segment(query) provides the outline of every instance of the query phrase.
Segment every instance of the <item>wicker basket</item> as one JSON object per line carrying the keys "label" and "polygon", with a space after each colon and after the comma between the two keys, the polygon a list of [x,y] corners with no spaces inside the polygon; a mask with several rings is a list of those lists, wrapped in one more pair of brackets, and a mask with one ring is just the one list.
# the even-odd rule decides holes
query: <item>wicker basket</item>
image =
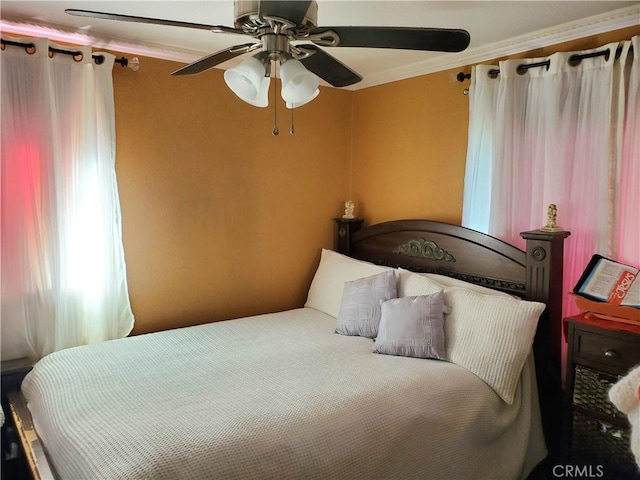
{"label": "wicker basket", "polygon": [[573,404],[581,406],[593,411],[619,418],[626,418],[626,416],[621,412],[609,401],[608,394],[609,389],[622,377],[602,373],[583,366],[577,365],[575,369],[575,382],[573,398]]}
{"label": "wicker basket", "polygon": [[583,453],[591,455],[628,472],[638,472],[638,468],[630,447],[630,435],[627,430],[613,426],[574,411],[573,420],[573,431],[572,446]]}

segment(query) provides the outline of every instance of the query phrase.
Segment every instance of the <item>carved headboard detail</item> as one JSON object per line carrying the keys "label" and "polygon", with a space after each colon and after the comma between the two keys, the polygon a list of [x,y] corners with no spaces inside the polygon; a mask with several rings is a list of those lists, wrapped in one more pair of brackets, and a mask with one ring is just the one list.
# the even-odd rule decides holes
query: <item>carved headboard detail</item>
{"label": "carved headboard detail", "polygon": [[437,261],[456,262],[455,257],[445,250],[439,247],[435,242],[422,238],[418,238],[402,244],[393,250],[393,252],[411,257],[418,257],[430,259]]}

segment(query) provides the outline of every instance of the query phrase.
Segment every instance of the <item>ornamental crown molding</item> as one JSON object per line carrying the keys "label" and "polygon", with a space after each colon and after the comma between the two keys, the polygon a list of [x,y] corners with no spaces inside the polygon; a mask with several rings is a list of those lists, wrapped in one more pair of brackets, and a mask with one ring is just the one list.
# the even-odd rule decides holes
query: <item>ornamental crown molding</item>
{"label": "ornamental crown molding", "polygon": [[[480,47],[471,47],[462,52],[448,54],[429,60],[408,65],[369,75],[359,83],[343,89],[354,91],[418,76],[475,64],[577,39],[599,34],[640,24],[640,2],[639,4],[570,22]],[[67,30],[59,25],[47,24],[37,24],[7,17],[0,20],[0,31],[4,33],[37,37],[45,37],[51,40],[108,49],[114,51],[185,63],[190,63],[210,53],[174,48],[151,43],[131,43],[119,39]]]}
{"label": "ornamental crown molding", "polygon": [[383,84],[432,73],[475,64],[569,41],[591,36],[640,24],[640,2],[639,4],[552,27],[480,47],[469,48],[462,52],[448,54],[435,59],[420,62],[368,76],[357,84],[348,88],[354,91]]}

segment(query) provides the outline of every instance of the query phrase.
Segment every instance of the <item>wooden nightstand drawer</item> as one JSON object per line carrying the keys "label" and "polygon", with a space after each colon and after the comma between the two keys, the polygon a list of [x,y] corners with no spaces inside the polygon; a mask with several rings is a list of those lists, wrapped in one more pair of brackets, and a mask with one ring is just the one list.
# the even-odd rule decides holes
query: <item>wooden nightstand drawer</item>
{"label": "wooden nightstand drawer", "polygon": [[611,366],[620,374],[627,372],[633,366],[640,363],[640,341],[634,341],[577,328],[575,334],[573,352],[576,359],[581,359],[590,360]]}

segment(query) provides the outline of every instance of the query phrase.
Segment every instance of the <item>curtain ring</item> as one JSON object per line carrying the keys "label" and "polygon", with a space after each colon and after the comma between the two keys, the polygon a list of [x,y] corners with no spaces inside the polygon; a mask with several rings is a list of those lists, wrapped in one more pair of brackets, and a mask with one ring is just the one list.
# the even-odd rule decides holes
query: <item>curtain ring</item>
{"label": "curtain ring", "polygon": [[0,38],[0,50],[5,51],[6,45],[23,46],[27,54],[31,55],[36,53],[36,47],[34,43],[25,43],[6,40]]}
{"label": "curtain ring", "polygon": [[582,61],[582,57],[576,54],[574,54],[569,57],[568,62],[570,66],[574,67],[578,66],[581,62]]}
{"label": "curtain ring", "polygon": [[82,51],[75,51],[77,52],[61,50],[56,48],[50,47],[48,53],[49,58],[53,58],[55,54],[56,53],[60,53],[72,55],[73,61],[78,62],[82,61],[84,55]]}

